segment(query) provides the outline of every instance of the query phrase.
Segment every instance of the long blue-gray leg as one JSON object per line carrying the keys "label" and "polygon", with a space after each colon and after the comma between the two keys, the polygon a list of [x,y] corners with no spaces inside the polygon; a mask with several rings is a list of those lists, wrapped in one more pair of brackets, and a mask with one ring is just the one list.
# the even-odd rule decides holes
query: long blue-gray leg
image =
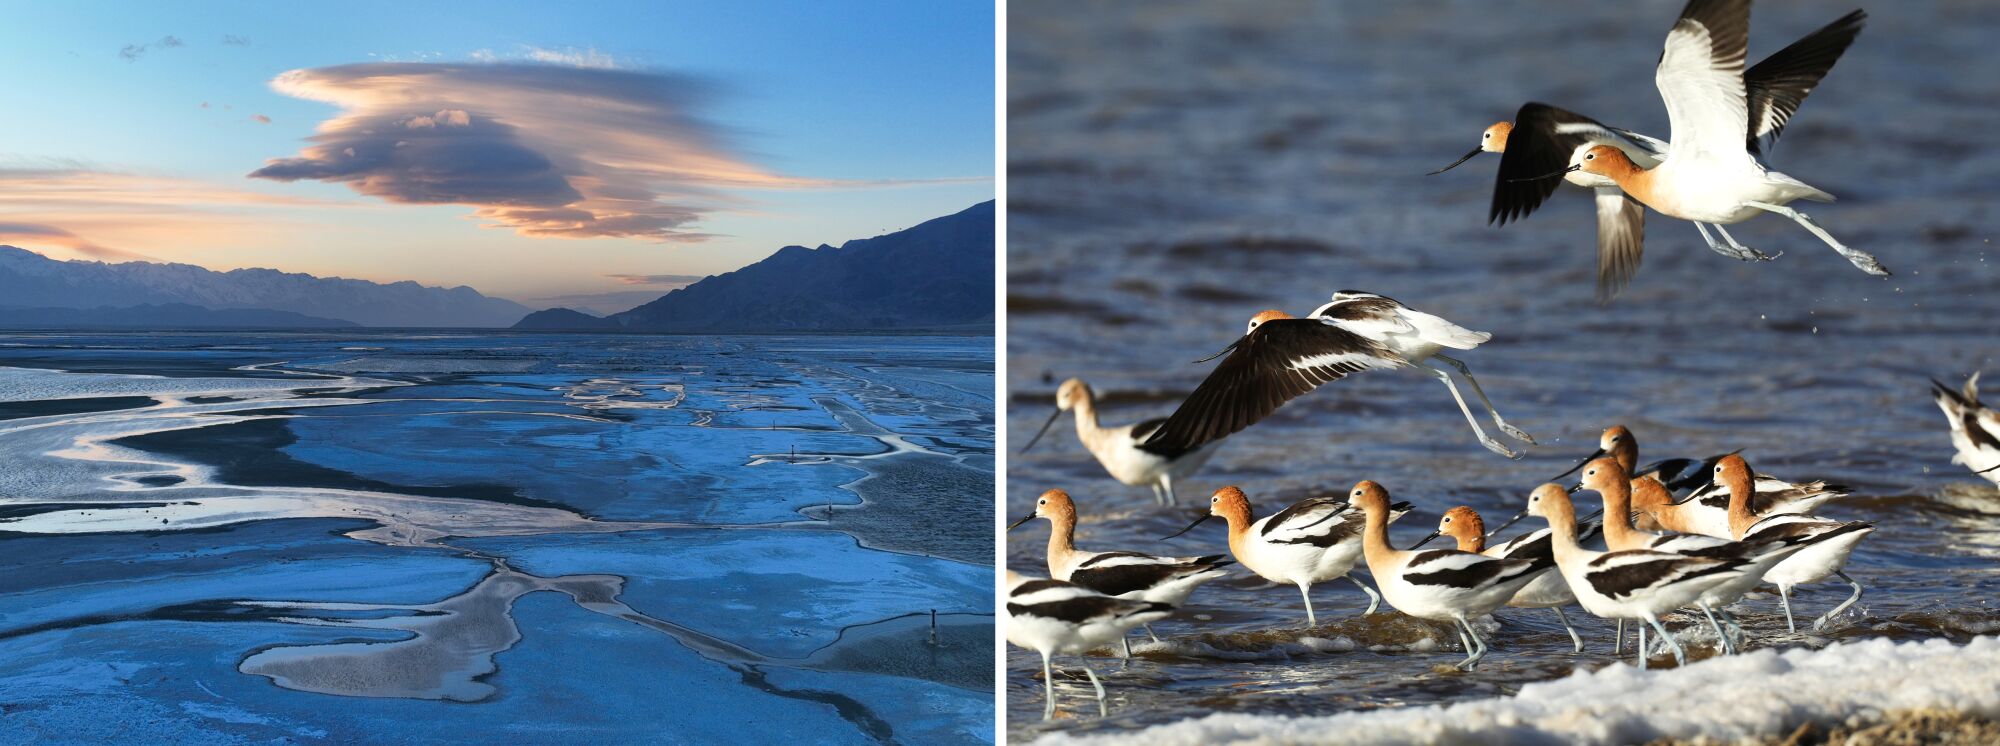
{"label": "long blue-gray leg", "polygon": [[1664,626],[1654,617],[1648,616],[1647,621],[1667,643],[1671,650],[1678,666],[1684,666],[1686,662],[1684,651],[1678,642]]}
{"label": "long blue-gray leg", "polygon": [[1558,617],[1573,643],[1573,652],[1578,653],[1582,653],[1584,648],[1583,641],[1578,633],[1567,619],[1565,614],[1560,606],[1551,608]]}
{"label": "long blue-gray leg", "polygon": [[1426,361],[1418,364],[1433,374],[1446,385],[1481,444],[1490,450],[1511,459],[1519,459],[1522,455],[1511,450],[1485,433],[1472,413],[1449,374],[1444,370],[1430,366]]}
{"label": "long blue-gray leg", "polygon": [[1715,224],[1714,227],[1718,233],[1731,248],[1738,253],[1737,258],[1747,261],[1769,261],[1783,255],[1783,251],[1776,255],[1768,255],[1762,252],[1744,245],[1736,240],[1721,224]]}
{"label": "long blue-gray leg", "polygon": [[1088,663],[1087,656],[1079,656],[1079,662],[1083,667],[1094,689],[1096,698],[1100,711],[1100,717],[1108,716],[1108,707],[1106,701],[1106,692],[1100,681]]}
{"label": "long blue-gray leg", "polygon": [[1861,598],[1863,591],[1862,586],[1842,571],[1836,571],[1836,575],[1845,581],[1853,588],[1853,592],[1848,599],[1818,619],[1813,626],[1816,631],[1824,628],[1828,621],[1855,603]]}
{"label": "long blue-gray leg", "polygon": [[1433,354],[1432,357],[1442,361],[1454,368],[1465,378],[1490,415],[1497,427],[1505,434],[1517,440],[1533,445],[1537,443],[1532,437],[1523,431],[1506,423],[1494,407],[1480,385],[1467,366],[1459,360],[1440,354]]}
{"label": "long blue-gray leg", "polygon": [[1733,655],[1735,651],[1732,642],[1708,604],[1704,602],[1699,604],[1711,627],[1718,637],[1719,645],[1724,654]]}
{"label": "long blue-gray leg", "polygon": [[1343,576],[1368,595],[1370,600],[1367,608],[1364,612],[1364,616],[1371,615],[1377,611],[1381,598],[1379,593],[1351,573]]}
{"label": "long blue-gray leg", "polygon": [[1745,201],[1744,205],[1782,215],[1793,220],[1815,235],[1858,268],[1871,275],[1886,276],[1892,274],[1870,254],[1846,246],[1833,237],[1808,216],[1800,211],[1786,206],[1752,201]]}

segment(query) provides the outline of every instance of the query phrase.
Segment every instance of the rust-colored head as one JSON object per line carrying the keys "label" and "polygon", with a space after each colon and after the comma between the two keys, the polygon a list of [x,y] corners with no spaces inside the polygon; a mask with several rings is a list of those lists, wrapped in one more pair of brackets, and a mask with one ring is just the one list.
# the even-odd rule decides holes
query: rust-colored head
{"label": "rust-colored head", "polygon": [[1093,397],[1093,393],[1087,383],[1079,378],[1069,378],[1062,383],[1058,390],[1056,398],[1059,411],[1068,411],[1077,406],[1087,405]]}
{"label": "rust-colored head", "polygon": [[1568,492],[1558,484],[1546,483],[1536,488],[1531,494],[1528,501],[1528,511],[1530,515],[1548,518],[1553,523],[1559,520],[1574,520],[1574,510]]}
{"label": "rust-colored head", "polygon": [[1742,492],[1746,498],[1753,485],[1753,473],[1747,463],[1740,455],[1732,454],[1720,458],[1713,470],[1713,482],[1731,489],[1733,503],[1735,493]]}
{"label": "rust-colored head", "polygon": [[1232,526],[1240,524],[1248,525],[1252,514],[1252,509],[1246,494],[1240,488],[1233,486],[1225,486],[1212,493],[1210,515],[1225,518]]}
{"label": "rust-colored head", "polygon": [[1253,332],[1263,323],[1274,320],[1290,319],[1295,317],[1283,311],[1273,309],[1260,312],[1249,320],[1246,334]]}
{"label": "rust-colored head", "polygon": [[1631,480],[1631,508],[1650,514],[1662,506],[1673,503],[1673,496],[1657,478],[1650,475]]}
{"label": "rust-colored head", "polygon": [[1500,121],[1486,128],[1481,136],[1480,150],[1492,153],[1503,153],[1513,126],[1511,122]]}
{"label": "rust-colored head", "polygon": [[1349,496],[1349,503],[1369,515],[1381,514],[1386,516],[1390,508],[1389,494],[1383,486],[1370,480],[1363,480],[1355,485]]}
{"label": "rust-colored head", "polygon": [[1076,517],[1076,508],[1069,494],[1061,489],[1050,489],[1041,494],[1037,501],[1034,516],[1047,519],[1056,525],[1074,524]]}
{"label": "rust-colored head", "polygon": [[1596,491],[1603,495],[1609,495],[1614,490],[1625,488],[1629,489],[1629,477],[1623,465],[1614,457],[1609,456],[1596,459],[1585,465],[1580,478],[1583,488]]}
{"label": "rust-colored head", "polygon": [[1597,145],[1574,155],[1571,166],[1580,166],[1580,170],[1589,173],[1614,177],[1636,167],[1624,152],[1615,147],[1607,145]]}
{"label": "rust-colored head", "polygon": [[1438,530],[1441,535],[1455,539],[1460,550],[1476,552],[1483,551],[1486,530],[1481,517],[1475,510],[1468,506],[1458,506],[1447,511],[1441,519]]}
{"label": "rust-colored head", "polygon": [[1636,440],[1630,430],[1621,424],[1605,429],[1600,438],[1600,447],[1605,453],[1618,459],[1620,464],[1629,472],[1637,467],[1637,447]]}

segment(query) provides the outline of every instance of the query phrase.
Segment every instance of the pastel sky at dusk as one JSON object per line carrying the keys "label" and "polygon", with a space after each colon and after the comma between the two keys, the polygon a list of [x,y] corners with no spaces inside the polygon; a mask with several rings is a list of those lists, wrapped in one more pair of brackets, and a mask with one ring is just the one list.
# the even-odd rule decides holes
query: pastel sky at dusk
{"label": "pastel sky at dusk", "polygon": [[218,269],[266,267],[314,274],[474,288],[536,307],[567,305],[602,312],[626,309],[693,279],[755,262],[782,245],[834,243],[900,229],[994,197],[994,69],[992,4],[909,0],[852,4],[796,2],[524,4],[133,4],[0,3],[0,69],[11,71],[0,91],[0,241],[62,259],[177,261]]}

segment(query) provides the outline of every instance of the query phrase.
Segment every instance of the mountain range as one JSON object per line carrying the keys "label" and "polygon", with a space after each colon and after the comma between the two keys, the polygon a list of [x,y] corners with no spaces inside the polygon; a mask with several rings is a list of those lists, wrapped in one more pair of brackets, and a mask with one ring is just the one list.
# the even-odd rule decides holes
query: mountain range
{"label": "mountain range", "polygon": [[564,308],[539,311],[524,318],[513,328],[658,332],[737,332],[918,329],[990,327],[994,320],[995,270],[995,203],[989,200],[955,214],[931,220],[904,230],[834,246],[787,246],[760,261],[729,273],[711,276],[625,312],[599,317]]}
{"label": "mountain range", "polygon": [[351,328],[359,325],[347,321],[314,317],[291,312],[262,309],[210,309],[187,304],[143,304],[129,307],[102,307],[90,309],[49,307],[39,308],[0,307],[0,328],[29,328],[40,329],[65,328],[184,329],[207,328],[263,329],[330,328]]}
{"label": "mountain range", "polygon": [[[512,301],[484,296],[470,287],[439,288],[406,281],[385,284],[344,278],[324,278],[269,269],[241,269],[219,272],[188,264],[141,262],[112,264],[83,260],[59,261],[16,247],[0,245],[0,305],[12,308],[123,309],[146,305],[189,305],[211,310],[258,309],[316,317],[307,326],[319,326],[320,321],[336,320],[367,326],[410,327],[506,327],[530,309]],[[281,316],[264,316],[262,320],[277,321]]]}

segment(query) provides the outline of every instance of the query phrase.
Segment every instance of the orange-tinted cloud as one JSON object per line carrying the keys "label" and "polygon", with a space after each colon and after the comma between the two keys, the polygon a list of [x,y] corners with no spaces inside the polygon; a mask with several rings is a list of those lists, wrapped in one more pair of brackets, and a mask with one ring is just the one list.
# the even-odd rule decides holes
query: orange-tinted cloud
{"label": "orange-tinted cloud", "polygon": [[0,221],[0,244],[21,243],[32,245],[54,245],[87,257],[122,261],[150,259],[144,255],[95,244],[65,229],[43,224]]}
{"label": "orange-tinted cloud", "polygon": [[743,204],[729,189],[835,188],[891,185],[788,177],[754,165],[738,155],[727,129],[701,115],[715,91],[703,81],[673,74],[551,64],[364,63],[286,72],[271,83],[279,93],[340,106],[341,113],[321,124],[299,156],[272,160],[249,176],[280,181],[311,180],[344,183],[357,192],[397,203],[470,205],[475,215],[532,237],[634,237],[673,242],[698,241],[712,236],[691,229],[706,213]]}

